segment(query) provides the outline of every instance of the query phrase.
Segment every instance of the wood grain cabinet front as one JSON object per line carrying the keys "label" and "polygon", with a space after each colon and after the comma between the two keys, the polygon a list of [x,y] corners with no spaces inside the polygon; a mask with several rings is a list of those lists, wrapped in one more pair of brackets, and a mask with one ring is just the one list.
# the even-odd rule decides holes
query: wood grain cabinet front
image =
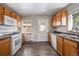
{"label": "wood grain cabinet front", "polygon": [[76,46],[77,46],[77,43],[73,43],[75,42],[72,43],[73,42],[66,39],[64,41],[64,56],[78,56],[78,50]]}
{"label": "wood grain cabinet front", "polygon": [[15,19],[16,19],[17,15],[16,17],[16,13],[12,12],[11,13],[11,17]]}
{"label": "wood grain cabinet front", "polygon": [[57,36],[57,52],[61,55],[63,55],[63,38],[61,36]]}
{"label": "wood grain cabinet front", "polygon": [[16,21],[17,19],[17,26],[20,27],[21,27],[22,23],[22,20],[20,16],[17,16]]}
{"label": "wood grain cabinet front", "polygon": [[4,13],[4,8],[0,6],[0,15],[3,15]]}
{"label": "wood grain cabinet front", "polygon": [[11,17],[11,11],[9,9],[5,8],[4,9],[4,15],[6,15],[10,17]]}
{"label": "wood grain cabinet front", "polygon": [[11,48],[10,44],[11,46],[10,38],[6,38],[8,39],[4,39],[0,40],[0,56],[7,56],[11,55]]}
{"label": "wood grain cabinet front", "polygon": [[61,36],[57,36],[57,51],[60,55],[65,56],[79,56],[79,43],[75,42]]}
{"label": "wood grain cabinet front", "polygon": [[4,17],[3,16],[4,12],[4,8],[0,6],[0,24],[3,24],[4,22]]}
{"label": "wood grain cabinet front", "polygon": [[61,12],[59,12],[58,14],[57,12],[56,18],[56,22],[57,26],[61,26],[62,25],[61,21],[62,19]]}
{"label": "wood grain cabinet front", "polygon": [[51,43],[52,40],[51,39],[51,34],[52,33],[48,32],[48,42],[51,46],[52,41]]}
{"label": "wood grain cabinet front", "polygon": [[62,25],[67,25],[67,17],[68,19],[67,11],[64,10],[60,11],[62,12]]}
{"label": "wood grain cabinet front", "polygon": [[57,26],[56,21],[56,16],[53,16],[51,20],[51,26],[53,27]]}
{"label": "wood grain cabinet front", "polygon": [[63,10],[59,11],[56,15],[54,15],[51,20],[51,25],[55,27],[60,26],[67,25],[67,20],[68,14],[67,16],[67,11]]}

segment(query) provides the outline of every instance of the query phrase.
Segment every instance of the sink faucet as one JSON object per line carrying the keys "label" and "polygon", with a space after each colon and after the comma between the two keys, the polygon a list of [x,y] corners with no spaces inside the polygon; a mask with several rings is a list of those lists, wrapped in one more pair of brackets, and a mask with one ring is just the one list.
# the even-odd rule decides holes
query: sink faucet
{"label": "sink faucet", "polygon": [[75,29],[73,26],[73,30],[76,30],[76,37],[78,37],[78,30],[79,30],[77,26],[75,26]]}

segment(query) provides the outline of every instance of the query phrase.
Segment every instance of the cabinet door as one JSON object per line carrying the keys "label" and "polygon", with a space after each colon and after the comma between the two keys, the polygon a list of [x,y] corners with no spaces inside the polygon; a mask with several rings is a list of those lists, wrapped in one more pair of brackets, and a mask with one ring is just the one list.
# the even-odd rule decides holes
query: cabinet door
{"label": "cabinet door", "polygon": [[61,16],[61,12],[59,12],[56,16],[56,22],[57,26],[61,26],[61,20],[62,20]]}
{"label": "cabinet door", "polygon": [[62,25],[67,25],[67,11],[63,11],[65,10],[61,11],[62,13]]}
{"label": "cabinet door", "polygon": [[51,22],[51,24],[53,27],[57,26],[56,23],[56,16],[53,16]]}
{"label": "cabinet door", "polygon": [[11,55],[11,48],[10,44],[11,46],[10,39],[5,39],[2,41],[0,41],[0,56],[7,56]]}
{"label": "cabinet door", "polygon": [[16,15],[13,11],[11,14],[12,19],[13,17],[15,20],[17,16]]}
{"label": "cabinet door", "polygon": [[48,31],[48,43],[51,44],[51,35]]}
{"label": "cabinet door", "polygon": [[78,55],[78,51],[77,48],[74,47],[69,44],[66,40],[65,38],[64,43],[64,56],[77,56]]}
{"label": "cabinet door", "polygon": [[4,19],[3,15],[0,15],[0,24],[4,24]]}
{"label": "cabinet door", "polygon": [[63,38],[59,36],[57,36],[57,50],[60,55],[63,55]]}
{"label": "cabinet door", "polygon": [[3,15],[4,11],[4,8],[2,7],[0,7],[0,15]]}
{"label": "cabinet door", "polygon": [[4,18],[3,20],[4,16],[3,18],[4,8],[2,7],[0,7],[0,24],[3,24],[4,22]]}
{"label": "cabinet door", "polygon": [[21,27],[22,23],[21,17],[19,16],[17,16],[17,26],[20,27]]}
{"label": "cabinet door", "polygon": [[6,15],[10,17],[11,17],[11,11],[6,8],[4,8],[4,15]]}

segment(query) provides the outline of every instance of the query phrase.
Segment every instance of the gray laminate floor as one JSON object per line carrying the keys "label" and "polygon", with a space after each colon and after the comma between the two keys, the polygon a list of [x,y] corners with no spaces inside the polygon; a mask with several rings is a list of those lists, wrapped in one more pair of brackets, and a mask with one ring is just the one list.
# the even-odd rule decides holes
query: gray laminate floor
{"label": "gray laminate floor", "polygon": [[21,49],[17,52],[15,56],[58,56],[57,52],[46,42],[41,42],[43,43],[38,42],[40,43],[25,43]]}

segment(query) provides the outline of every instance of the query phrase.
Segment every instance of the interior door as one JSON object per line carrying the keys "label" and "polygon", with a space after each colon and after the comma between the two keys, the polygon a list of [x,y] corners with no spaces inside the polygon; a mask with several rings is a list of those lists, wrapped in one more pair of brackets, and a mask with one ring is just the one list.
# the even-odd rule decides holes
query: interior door
{"label": "interior door", "polygon": [[37,41],[47,41],[48,39],[48,20],[44,19],[46,20],[39,20],[39,35],[38,33],[39,37],[39,40]]}

